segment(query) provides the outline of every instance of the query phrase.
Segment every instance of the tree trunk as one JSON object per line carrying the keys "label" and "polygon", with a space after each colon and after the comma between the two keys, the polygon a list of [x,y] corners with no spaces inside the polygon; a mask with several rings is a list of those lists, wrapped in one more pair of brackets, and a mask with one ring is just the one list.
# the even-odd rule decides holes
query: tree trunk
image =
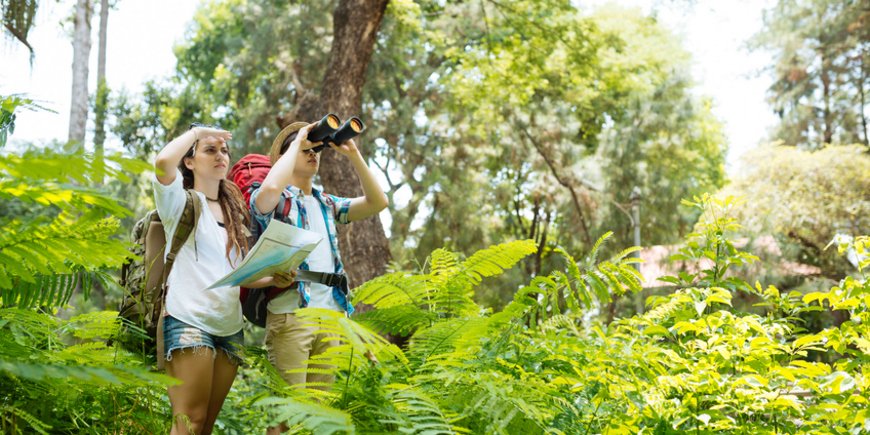
{"label": "tree trunk", "polygon": [[870,146],[870,139],[868,139],[867,121],[865,111],[866,100],[865,91],[865,84],[867,77],[865,63],[867,56],[866,52],[861,54],[860,67],[860,77],[857,85],[860,97],[860,103],[859,108],[865,146]]}
{"label": "tree trunk", "polygon": [[109,4],[108,0],[101,0],[100,22],[98,56],[97,91],[95,109],[95,134],[94,138],[95,154],[102,155],[105,138],[105,122],[107,109],[108,89],[106,81],[106,52],[107,24],[109,8]]}
{"label": "tree trunk", "polygon": [[[297,90],[301,95],[295,108],[287,115],[279,116],[278,122],[282,128],[297,120],[310,122],[320,119],[327,113],[334,113],[343,119],[358,115],[361,111],[362,92],[375,41],[389,0],[341,0],[334,13],[333,42],[319,96],[303,90]],[[366,219],[339,226],[338,233],[341,257],[349,276],[351,287],[355,287],[385,273],[387,264],[392,258],[380,218],[376,215]],[[354,169],[347,159],[328,149],[323,152],[319,173],[325,191],[342,197],[358,197],[364,194]],[[366,312],[368,307],[358,307],[358,312]],[[356,138],[358,145],[363,141]]]}
{"label": "tree trunk", "polygon": [[[823,110],[824,124],[824,144],[831,144],[833,135],[833,129],[830,105],[831,88],[830,90],[831,81],[828,72],[824,71],[821,75],[823,86],[824,112]],[[823,62],[824,64],[824,57]]]}
{"label": "tree trunk", "polygon": [[83,142],[85,137],[88,108],[88,66],[91,43],[91,3],[87,0],[77,0],[74,21],[74,38],[73,42],[74,54],[72,67],[73,73],[71,108],[68,140]]}

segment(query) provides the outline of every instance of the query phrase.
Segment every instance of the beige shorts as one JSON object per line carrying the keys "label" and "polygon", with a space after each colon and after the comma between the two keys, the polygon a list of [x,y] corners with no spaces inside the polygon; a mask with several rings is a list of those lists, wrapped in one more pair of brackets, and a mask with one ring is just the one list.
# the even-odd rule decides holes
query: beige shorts
{"label": "beige shorts", "polygon": [[[332,384],[335,376],[330,374],[297,372],[287,374],[288,370],[311,368],[329,369],[334,366],[321,364],[303,364],[312,357],[326,352],[328,348],[340,345],[340,340],[328,340],[329,337],[336,337],[336,334],[314,334],[315,328],[311,327],[303,327],[294,314],[274,314],[267,311],[265,342],[270,361],[287,383],[292,386],[315,383],[322,384]],[[326,391],[330,390],[332,386],[322,385],[308,385],[307,388],[313,388]]]}

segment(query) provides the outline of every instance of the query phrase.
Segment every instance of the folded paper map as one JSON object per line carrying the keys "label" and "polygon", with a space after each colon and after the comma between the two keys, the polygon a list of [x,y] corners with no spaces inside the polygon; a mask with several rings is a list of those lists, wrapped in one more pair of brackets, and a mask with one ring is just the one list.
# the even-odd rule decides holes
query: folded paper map
{"label": "folded paper map", "polygon": [[277,220],[273,220],[244,259],[234,271],[219,280],[205,290],[226,286],[243,286],[250,283],[278,272],[288,272],[298,267],[310,254],[323,238],[319,234],[292,226]]}

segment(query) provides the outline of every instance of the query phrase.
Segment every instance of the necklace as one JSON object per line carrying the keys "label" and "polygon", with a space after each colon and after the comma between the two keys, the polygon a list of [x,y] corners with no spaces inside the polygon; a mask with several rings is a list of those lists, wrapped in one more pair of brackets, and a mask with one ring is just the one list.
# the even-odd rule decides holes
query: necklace
{"label": "necklace", "polygon": [[213,199],[206,196],[205,196],[208,201],[215,202],[219,202],[219,199]]}

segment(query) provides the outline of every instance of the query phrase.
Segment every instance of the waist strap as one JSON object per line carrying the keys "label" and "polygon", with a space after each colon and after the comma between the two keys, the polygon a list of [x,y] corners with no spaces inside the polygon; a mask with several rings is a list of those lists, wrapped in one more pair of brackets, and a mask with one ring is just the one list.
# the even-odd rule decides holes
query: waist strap
{"label": "waist strap", "polygon": [[298,270],[295,280],[296,281],[319,283],[331,287],[341,287],[343,293],[347,296],[348,290],[348,279],[346,274],[338,274],[321,272],[317,272]]}

